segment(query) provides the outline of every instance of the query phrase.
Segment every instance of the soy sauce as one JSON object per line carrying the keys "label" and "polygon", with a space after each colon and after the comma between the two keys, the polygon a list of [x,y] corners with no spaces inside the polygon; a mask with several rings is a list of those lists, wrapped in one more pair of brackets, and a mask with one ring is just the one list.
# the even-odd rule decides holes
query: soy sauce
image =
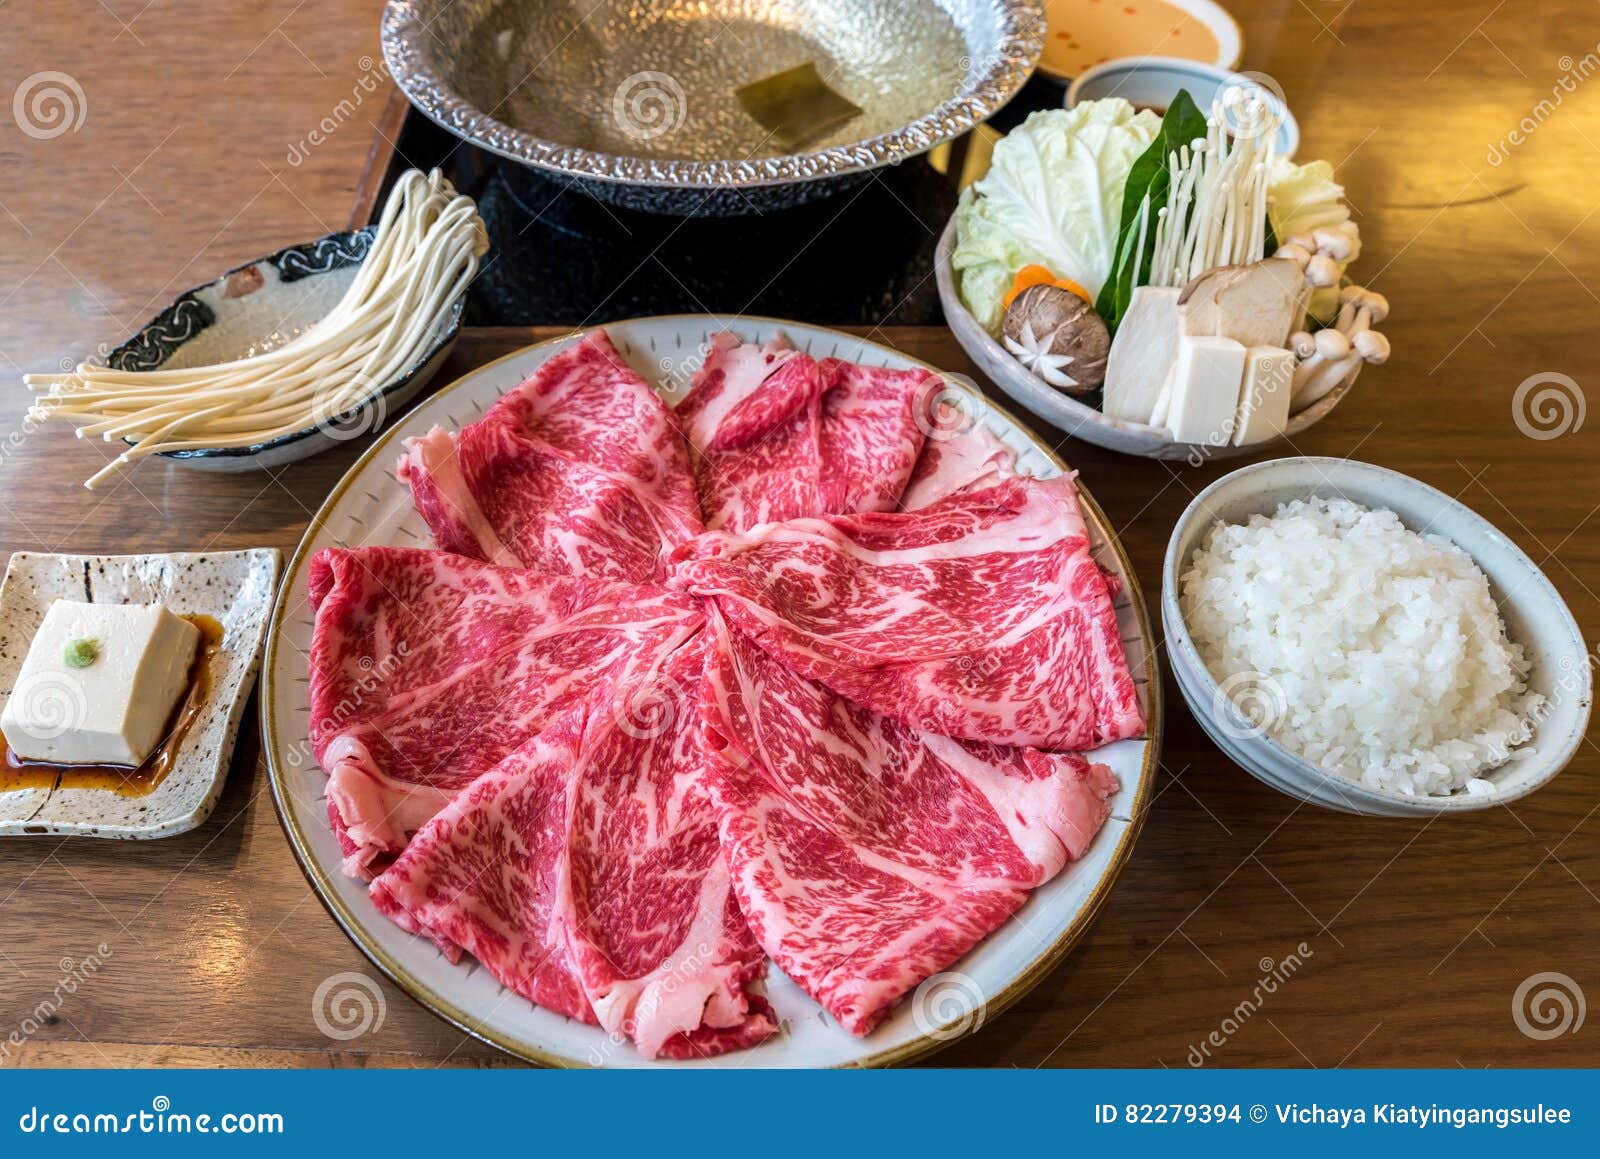
{"label": "soy sauce", "polygon": [[185,737],[209,699],[212,684],[211,661],[221,649],[224,633],[223,625],[207,615],[189,615],[184,617],[200,631],[200,638],[189,674],[187,691],[175,707],[161,741],[139,766],[88,764],[62,764],[20,759],[0,740],[4,758],[0,765],[0,792],[28,789],[93,789],[110,791],[126,797],[143,797],[153,792],[172,770]]}

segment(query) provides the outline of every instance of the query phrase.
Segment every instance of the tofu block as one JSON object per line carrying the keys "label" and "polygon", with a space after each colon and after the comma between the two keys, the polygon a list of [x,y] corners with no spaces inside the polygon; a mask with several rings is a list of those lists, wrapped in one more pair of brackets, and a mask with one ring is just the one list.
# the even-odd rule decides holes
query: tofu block
{"label": "tofu block", "polygon": [[1164,423],[1177,441],[1213,446],[1227,446],[1231,439],[1236,419],[1245,366],[1246,347],[1229,338],[1185,335],[1180,339],[1171,379],[1169,401]]}
{"label": "tofu block", "polygon": [[1233,443],[1240,446],[1263,442],[1281,435],[1288,424],[1295,357],[1290,350],[1272,346],[1255,346],[1247,348]]}
{"label": "tofu block", "polygon": [[1167,426],[1167,418],[1170,405],[1172,370],[1170,367],[1159,393],[1149,421],[1149,425],[1163,428]]}
{"label": "tofu block", "polygon": [[140,765],[160,742],[174,710],[186,690],[200,635],[198,628],[158,604],[138,605],[96,604],[57,599],[49,608],[32,642],[0,719],[0,728],[12,753],[23,760],[63,764]]}
{"label": "tofu block", "polygon": [[1104,385],[1103,411],[1108,417],[1149,424],[1176,356],[1180,328],[1177,303],[1178,288],[1142,286],[1135,289],[1126,312],[1110,348]]}

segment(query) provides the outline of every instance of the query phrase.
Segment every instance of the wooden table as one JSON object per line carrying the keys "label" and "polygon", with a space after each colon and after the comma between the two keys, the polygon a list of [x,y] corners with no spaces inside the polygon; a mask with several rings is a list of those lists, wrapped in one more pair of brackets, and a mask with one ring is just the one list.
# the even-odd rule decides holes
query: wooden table
{"label": "wooden table", "polygon": [[[1600,998],[1600,838],[1593,743],[1550,788],[1514,806],[1434,823],[1364,820],[1296,806],[1235,769],[1206,741],[1168,680],[1167,748],[1142,838],[1098,925],[1062,967],[1016,1007],[937,1057],[953,1065],[1185,1065],[1214,1030],[1227,1041],[1208,1053],[1220,1065],[1568,1065],[1600,1061],[1595,1026],[1545,1041],[1518,1031],[1512,995],[1530,976],[1554,970]],[[1540,5],[1537,16],[1495,4],[1281,2],[1241,4],[1251,67],[1279,77],[1301,119],[1305,156],[1329,156],[1359,213],[1366,245],[1360,275],[1391,298],[1394,357],[1294,449],[1360,458],[1405,470],[1467,501],[1540,561],[1591,637],[1600,630],[1600,422],[1535,439],[1518,427],[1512,396],[1530,375],[1567,374],[1582,392],[1598,381],[1596,183],[1600,98],[1559,87],[1566,70],[1591,71],[1600,18],[1577,0]],[[70,4],[80,21],[42,22],[43,0],[0,9],[6,87],[36,68],[77,70],[89,107],[80,131],[38,140],[4,125],[0,159],[0,373],[47,369],[124,334],[177,290],[236,262],[337,225],[348,211],[383,100],[373,93],[298,165],[286,150],[357,85],[375,48],[375,5],[344,11]],[[386,986],[382,1026],[353,1042],[330,1041],[311,1017],[317,985],[344,970],[376,975],[311,895],[280,832],[253,726],[242,737],[225,797],[212,820],[194,834],[143,846],[40,838],[0,842],[0,1065],[482,1065],[505,1061]],[[220,479],[147,463],[112,489],[91,494],[76,485],[101,460],[64,430],[25,430],[20,386],[0,394],[0,549],[144,551],[295,545],[309,517],[357,452],[345,448],[281,472]],[[1118,527],[1152,602],[1168,530],[1191,494],[1224,472],[1127,459],[1062,439],[1059,444]],[[890,330],[872,336],[955,372],[973,369],[943,330]],[[469,334],[439,381],[541,334],[497,331]],[[1295,953],[1304,960],[1291,982],[1256,1001],[1260,974]],[[1532,127],[1497,165],[1489,154],[1526,117]],[[58,988],[92,954],[104,959],[70,994]]]}

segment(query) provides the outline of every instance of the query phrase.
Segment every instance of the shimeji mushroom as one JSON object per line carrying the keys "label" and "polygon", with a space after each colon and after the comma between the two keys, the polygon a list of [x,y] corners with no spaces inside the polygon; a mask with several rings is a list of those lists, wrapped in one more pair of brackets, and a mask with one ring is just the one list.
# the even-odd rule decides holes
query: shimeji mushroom
{"label": "shimeji mushroom", "polygon": [[1352,220],[1335,225],[1320,227],[1308,233],[1297,233],[1283,240],[1273,256],[1294,259],[1304,272],[1308,298],[1308,309],[1323,322],[1329,321],[1338,300],[1332,292],[1342,278],[1347,265],[1359,255],[1361,248],[1359,228]]}
{"label": "shimeji mushroom", "polygon": [[1336,324],[1338,328],[1352,334],[1369,329],[1370,325],[1382,322],[1387,316],[1389,309],[1388,301],[1383,295],[1359,286],[1346,286],[1340,293],[1341,308]]}
{"label": "shimeji mushroom", "polygon": [[1390,344],[1383,335],[1370,329],[1372,323],[1382,321],[1388,314],[1388,302],[1382,295],[1358,286],[1346,286],[1340,293],[1341,306],[1335,325],[1310,334],[1301,331],[1291,337],[1290,344],[1298,359],[1293,380],[1291,406],[1295,412],[1316,402],[1332,390],[1350,380],[1362,363],[1381,364],[1390,356]]}
{"label": "shimeji mushroom", "polygon": [[1361,247],[1358,227],[1352,222],[1346,222],[1343,226],[1318,228],[1312,234],[1316,252],[1327,256],[1345,266],[1358,257]]}
{"label": "shimeji mushroom", "polygon": [[1275,253],[1275,257],[1294,260],[1303,272],[1315,253],[1299,242],[1289,242],[1280,246]]}
{"label": "shimeji mushroom", "polygon": [[1292,383],[1291,410],[1296,412],[1317,401],[1336,386],[1348,371],[1352,345],[1347,335],[1335,328],[1325,328],[1312,335],[1312,353],[1296,364]]}
{"label": "shimeji mushroom", "polygon": [[1340,263],[1328,255],[1319,252],[1311,256],[1304,269],[1306,285],[1319,289],[1337,286],[1341,275]]}

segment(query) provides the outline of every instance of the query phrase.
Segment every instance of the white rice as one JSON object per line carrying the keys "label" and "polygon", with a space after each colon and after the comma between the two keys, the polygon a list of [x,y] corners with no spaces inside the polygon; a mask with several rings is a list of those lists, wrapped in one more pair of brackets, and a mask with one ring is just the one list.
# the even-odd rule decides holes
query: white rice
{"label": "white rice", "polygon": [[1527,689],[1528,665],[1520,645],[1511,643],[1483,573],[1466,553],[1443,537],[1413,533],[1389,510],[1370,510],[1345,500],[1312,500],[1284,503],[1272,517],[1254,516],[1247,525],[1218,525],[1209,532],[1181,579],[1181,609],[1193,639],[1211,674],[1245,714],[1287,748],[1319,766],[1366,785],[1411,795],[1493,792],[1481,774],[1513,757],[1527,756],[1534,715],[1545,698]]}

